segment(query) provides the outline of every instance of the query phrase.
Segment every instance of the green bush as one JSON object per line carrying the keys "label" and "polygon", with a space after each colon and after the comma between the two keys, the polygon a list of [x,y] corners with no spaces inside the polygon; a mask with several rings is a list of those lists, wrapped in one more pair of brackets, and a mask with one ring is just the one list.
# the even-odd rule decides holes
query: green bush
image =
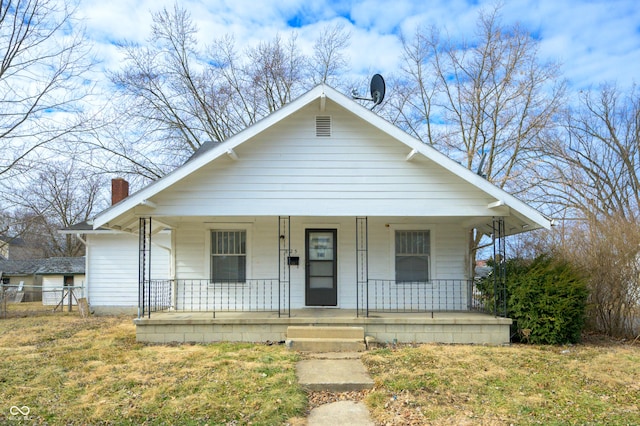
{"label": "green bush", "polygon": [[[508,316],[514,320],[514,339],[537,344],[551,344],[574,343],[579,342],[585,322],[586,302],[588,294],[586,282],[576,268],[567,262],[544,255],[532,260],[512,259],[507,262],[507,286]],[[492,288],[489,277],[485,285],[488,290]]]}

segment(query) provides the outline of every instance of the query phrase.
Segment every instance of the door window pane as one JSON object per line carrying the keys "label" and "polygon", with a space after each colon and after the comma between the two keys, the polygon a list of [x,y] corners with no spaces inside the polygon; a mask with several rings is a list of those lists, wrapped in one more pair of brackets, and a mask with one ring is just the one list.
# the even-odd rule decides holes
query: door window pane
{"label": "door window pane", "polygon": [[316,261],[314,262],[310,262],[309,267],[309,271],[310,275],[315,276],[325,276],[332,277],[334,273],[334,266],[333,261],[321,262]]}
{"label": "door window pane", "polygon": [[334,281],[333,277],[310,277],[309,288],[312,289],[332,289],[334,286]]}
{"label": "door window pane", "polygon": [[315,232],[309,235],[309,260],[331,260],[334,258],[333,249],[334,245],[333,238],[333,233],[329,232]]}

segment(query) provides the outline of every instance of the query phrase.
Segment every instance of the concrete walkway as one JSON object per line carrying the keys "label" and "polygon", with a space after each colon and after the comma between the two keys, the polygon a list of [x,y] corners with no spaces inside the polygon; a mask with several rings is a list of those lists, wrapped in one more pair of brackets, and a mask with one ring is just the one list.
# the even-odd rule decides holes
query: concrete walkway
{"label": "concrete walkway", "polygon": [[[343,392],[369,389],[373,387],[373,381],[361,361],[359,353],[324,353],[320,354],[307,354],[308,359],[297,362],[296,371],[299,383],[306,389],[313,391]],[[307,426],[336,425],[340,424],[358,426],[374,426],[365,403],[353,401],[340,401],[319,406],[312,410],[307,420]]]}
{"label": "concrete walkway", "polygon": [[349,401],[338,401],[340,402],[331,403],[320,406],[312,410],[307,420],[307,426],[334,426],[338,425],[359,426],[376,426],[371,419],[367,408],[365,404],[361,402]]}

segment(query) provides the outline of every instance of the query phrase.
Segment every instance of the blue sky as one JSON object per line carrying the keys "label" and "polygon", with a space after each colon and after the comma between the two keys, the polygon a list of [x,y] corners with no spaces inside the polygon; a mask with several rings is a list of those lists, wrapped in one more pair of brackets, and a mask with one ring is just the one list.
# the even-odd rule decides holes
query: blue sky
{"label": "blue sky", "polygon": [[[436,25],[455,38],[472,37],[479,9],[492,7],[496,2],[480,0],[435,0],[431,1],[381,0],[340,1],[332,0],[184,0],[179,3],[190,12],[199,29],[199,37],[203,45],[226,34],[233,34],[238,46],[250,46],[262,40],[272,39],[276,34],[287,36],[291,30],[297,31],[300,48],[310,51],[314,39],[324,25],[342,22],[351,33],[351,49],[347,52],[352,70],[361,75],[376,73],[389,74],[400,69],[400,34],[412,34],[417,25]],[[624,90],[639,81],[640,59],[640,4],[635,0],[576,1],[572,0],[505,0],[501,12],[505,24],[520,23],[540,40],[540,55],[542,59],[557,59],[563,64],[563,72],[573,89],[580,89],[606,82],[615,82]],[[119,57],[113,44],[114,40],[144,41],[149,35],[151,19],[150,11],[173,7],[174,0],[80,0],[80,11],[90,36],[97,45],[97,53],[106,68],[117,68]]]}

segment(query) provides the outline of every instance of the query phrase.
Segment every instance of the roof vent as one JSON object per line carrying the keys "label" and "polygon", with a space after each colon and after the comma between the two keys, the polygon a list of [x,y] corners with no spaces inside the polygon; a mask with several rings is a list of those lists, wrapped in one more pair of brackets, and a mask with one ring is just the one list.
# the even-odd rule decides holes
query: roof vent
{"label": "roof vent", "polygon": [[316,137],[331,137],[331,116],[316,116]]}

